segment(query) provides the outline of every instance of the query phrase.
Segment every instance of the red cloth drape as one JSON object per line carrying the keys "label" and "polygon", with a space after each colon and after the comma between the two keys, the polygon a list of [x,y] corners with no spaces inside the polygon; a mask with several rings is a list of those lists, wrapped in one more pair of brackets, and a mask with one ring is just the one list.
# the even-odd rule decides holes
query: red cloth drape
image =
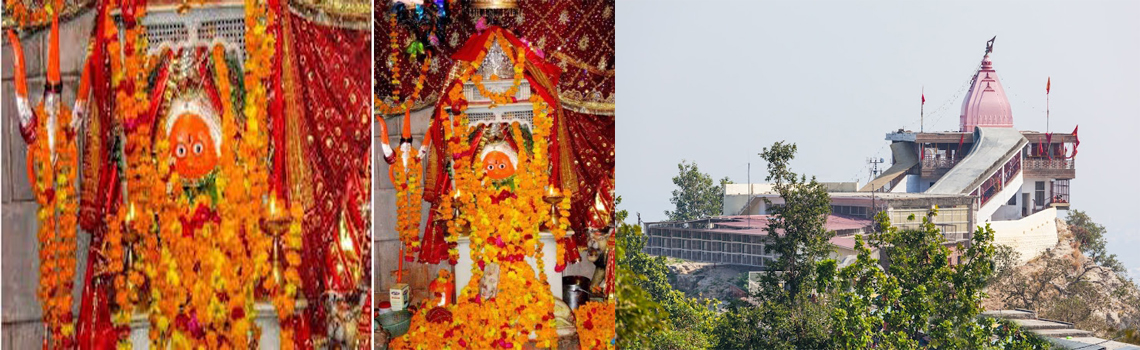
{"label": "red cloth drape", "polygon": [[[615,116],[587,114],[564,110],[568,130],[572,163],[577,164],[575,168],[579,181],[586,186],[579,186],[580,193],[572,200],[570,222],[575,233],[574,242],[581,246],[585,246],[588,239],[586,227],[591,221],[595,198],[599,191],[607,192],[614,188],[615,150]],[[610,193],[603,193],[603,198],[612,204],[612,199]],[[612,214],[613,208],[608,208]]]}
{"label": "red cloth drape", "polygon": [[[293,59],[299,73],[296,89],[300,92],[298,97],[302,115],[298,116],[304,135],[304,166],[312,172],[308,182],[300,185],[310,188],[313,196],[312,203],[305,214],[301,274],[304,283],[303,290],[311,304],[309,312],[321,313],[323,308],[315,304],[332,283],[326,278],[335,277],[335,271],[327,271],[325,264],[329,256],[329,247],[335,238],[339,214],[346,201],[346,185],[352,178],[363,179],[369,170],[361,160],[368,156],[371,138],[370,83],[371,65],[371,36],[369,32],[321,25],[290,13]],[[317,330],[323,329],[323,317],[315,316],[310,319]]]}

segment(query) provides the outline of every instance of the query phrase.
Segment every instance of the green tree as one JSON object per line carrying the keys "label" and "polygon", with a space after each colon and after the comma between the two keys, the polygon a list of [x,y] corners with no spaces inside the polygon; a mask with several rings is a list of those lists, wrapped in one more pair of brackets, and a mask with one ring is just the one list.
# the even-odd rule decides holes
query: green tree
{"label": "green tree", "polygon": [[992,286],[996,283],[1007,280],[1017,273],[1016,269],[1020,264],[1020,253],[1015,250],[1010,246],[1006,245],[995,245],[994,262],[995,263],[994,272],[987,283],[988,286]]}
{"label": "green tree", "polygon": [[1092,219],[1085,212],[1077,210],[1071,210],[1066,218],[1072,232],[1076,241],[1080,243],[1080,251],[1093,260],[1096,264],[1110,269],[1119,274],[1124,273],[1126,269],[1117,259],[1116,255],[1107,253],[1106,242],[1104,235],[1107,232],[1105,227],[1092,221]]}
{"label": "green tree", "polygon": [[[829,239],[834,236],[834,232],[826,230],[825,225],[830,212],[830,198],[824,186],[818,182],[814,176],[809,180],[806,176],[792,172],[788,164],[794,157],[798,146],[780,141],[773,144],[770,148],[766,147],[760,155],[767,163],[768,175],[766,179],[785,202],[781,205],[775,205],[765,197],[771,215],[767,227],[771,241],[768,246],[779,256],[768,270],[781,272],[764,276],[762,292],[765,298],[786,301],[794,300],[802,290],[817,289],[816,277],[821,273],[829,276],[834,270],[835,263],[818,264],[827,259],[832,249]],[[827,271],[829,265],[833,270]]]}
{"label": "green tree", "polygon": [[812,178],[793,173],[788,165],[796,153],[796,145],[776,142],[769,148],[765,148],[760,156],[768,162],[768,181],[773,183],[773,189],[785,200],[783,204],[774,206],[771,201],[765,200],[772,216],[766,227],[772,240],[767,244],[778,256],[762,279],[760,291],[753,300],[735,303],[721,317],[713,332],[716,349],[767,349],[830,348],[831,310],[831,289],[836,271],[836,261],[827,258],[832,249],[828,240],[835,234],[824,229],[830,210],[830,198],[824,186]]}
{"label": "green tree", "polygon": [[[645,348],[651,341],[651,335],[665,330],[664,321],[668,320],[668,314],[664,309],[643,286],[650,285],[649,279],[644,275],[636,273],[630,267],[631,260],[637,260],[641,271],[645,270],[647,254],[641,253],[645,241],[641,240],[640,226],[630,225],[624,222],[628,214],[625,210],[617,212],[618,226],[616,252],[618,259],[618,269],[616,273],[616,325],[619,347],[628,349],[637,348]],[[617,197],[614,205],[620,204],[621,198]]]}
{"label": "green tree", "polygon": [[940,230],[933,223],[931,218],[937,214],[936,208],[926,216],[918,229],[899,230],[891,225],[885,213],[876,214],[878,230],[870,235],[870,246],[888,250],[892,260],[887,269],[882,269],[861,236],[856,236],[857,262],[840,270],[838,285],[839,294],[832,314],[834,341],[840,348],[867,348],[872,347],[905,349],[922,348],[1016,349],[1048,347],[1047,343],[1035,336],[1021,332],[1014,324],[980,316],[985,284],[994,272],[993,230],[987,225],[976,230],[968,247],[958,247],[964,258],[960,265],[949,265],[950,251]]}
{"label": "green tree", "polygon": [[785,302],[778,302],[771,300],[762,301],[755,305],[750,302],[737,302],[722,315],[712,333],[715,339],[715,348],[720,349],[822,349],[831,348],[830,337],[831,321],[829,317],[832,309],[829,296],[823,295],[810,295],[804,293]]}
{"label": "green tree", "polygon": [[679,174],[671,180],[678,188],[672,192],[671,203],[675,205],[675,211],[664,211],[670,221],[686,221],[702,219],[714,216],[721,215],[725,185],[732,182],[726,177],[719,180],[719,186],[710,175],[700,172],[696,163],[683,160],[678,165]]}
{"label": "green tree", "polygon": [[[621,209],[617,213],[618,224],[617,237],[617,261],[619,274],[625,273],[626,277],[619,276],[617,286],[619,303],[617,313],[619,347],[630,349],[707,349],[711,343],[709,334],[719,316],[712,309],[712,301],[686,297],[684,293],[673,288],[669,282],[669,271],[664,257],[650,255],[643,252],[647,238],[642,232],[640,226],[624,223],[629,213]],[[615,202],[620,204],[620,198]]]}

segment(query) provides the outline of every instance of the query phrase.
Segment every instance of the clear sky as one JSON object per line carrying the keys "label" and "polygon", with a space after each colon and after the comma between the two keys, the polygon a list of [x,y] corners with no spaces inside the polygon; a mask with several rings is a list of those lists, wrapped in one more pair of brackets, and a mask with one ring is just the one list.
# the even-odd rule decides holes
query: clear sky
{"label": "clear sky", "polygon": [[765,165],[756,154],[779,139],[797,143],[799,151],[791,170],[817,176],[820,181],[868,181],[867,157],[891,159],[884,133],[901,128],[919,130],[920,90],[926,89],[926,131],[956,131],[967,82],[983,56],[986,41],[997,35],[991,59],[1011,102],[1016,129],[1045,131],[1046,79],[1052,77],[1050,130],[1069,133],[1079,124],[1080,143],[1076,176],[1071,185],[1072,208],[1087,211],[1094,220],[1108,228],[1109,251],[1120,256],[1133,277],[1140,279],[1140,85],[1140,1],[1010,2],[875,2],[662,1],[622,0],[617,5],[617,38],[618,46],[617,193],[623,197],[621,208],[648,221],[664,219],[680,160],[696,161],[703,172],[744,184],[750,161],[752,182],[763,182]]}

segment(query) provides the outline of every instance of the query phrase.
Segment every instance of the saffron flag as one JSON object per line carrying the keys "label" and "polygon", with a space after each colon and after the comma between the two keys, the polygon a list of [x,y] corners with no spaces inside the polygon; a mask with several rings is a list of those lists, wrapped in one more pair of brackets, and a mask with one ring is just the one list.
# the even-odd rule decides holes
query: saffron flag
{"label": "saffron flag", "polygon": [[1077,153],[1080,142],[1079,140],[1078,131],[1079,125],[1077,125],[1074,129],[1072,133],[1075,139],[1074,145],[1073,152],[1070,158],[1075,158],[1075,157]]}
{"label": "saffron flag", "polygon": [[925,97],[923,92],[922,94],[922,102],[923,106],[925,102]]}
{"label": "saffron flag", "polygon": [[1047,78],[1047,85],[1046,90],[1047,94],[1049,94],[1051,85],[1051,77]]}

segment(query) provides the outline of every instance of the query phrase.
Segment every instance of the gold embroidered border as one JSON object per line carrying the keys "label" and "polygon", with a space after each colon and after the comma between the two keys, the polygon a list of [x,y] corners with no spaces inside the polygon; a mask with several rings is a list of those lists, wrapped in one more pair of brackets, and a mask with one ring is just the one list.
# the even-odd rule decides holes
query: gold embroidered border
{"label": "gold embroidered border", "polygon": [[310,176],[304,144],[306,138],[303,121],[304,115],[301,107],[302,92],[300,91],[299,72],[294,61],[293,42],[293,29],[290,16],[283,16],[283,34],[282,81],[285,101],[286,139],[286,166],[288,186],[290,191],[290,198],[300,201],[306,212],[310,211],[314,206],[313,192],[310,186]]}
{"label": "gold embroidered border", "polygon": [[592,74],[613,77],[615,74],[615,69],[601,70],[594,66],[561,52],[555,52],[553,56],[558,59],[577,68],[586,70]]}
{"label": "gold embroidered border", "polygon": [[562,107],[579,113],[611,116],[615,116],[615,103],[604,103],[569,99],[562,95],[561,100]]}
{"label": "gold embroidered border", "polygon": [[329,26],[357,30],[371,30],[372,20],[371,2],[365,1],[339,0],[294,0],[289,2],[289,11],[315,23]]}

